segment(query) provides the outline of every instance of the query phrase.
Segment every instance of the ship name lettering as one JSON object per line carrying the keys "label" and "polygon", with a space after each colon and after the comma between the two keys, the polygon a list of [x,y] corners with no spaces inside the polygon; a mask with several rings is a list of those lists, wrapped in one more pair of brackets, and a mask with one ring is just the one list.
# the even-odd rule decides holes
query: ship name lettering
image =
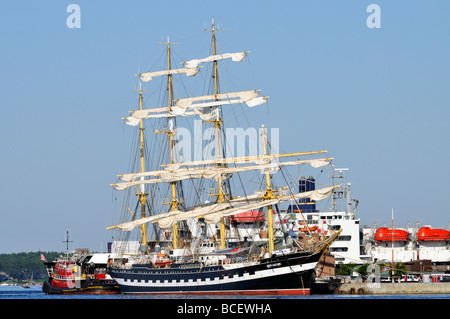
{"label": "ship name lettering", "polygon": [[281,263],[276,263],[272,264],[267,264],[267,268],[271,268],[281,266]]}
{"label": "ship name lettering", "polygon": [[239,313],[237,314],[259,313],[263,314],[268,313],[272,313],[272,311],[269,304],[222,304],[222,308],[221,310],[222,314],[226,314],[229,313],[234,314]]}

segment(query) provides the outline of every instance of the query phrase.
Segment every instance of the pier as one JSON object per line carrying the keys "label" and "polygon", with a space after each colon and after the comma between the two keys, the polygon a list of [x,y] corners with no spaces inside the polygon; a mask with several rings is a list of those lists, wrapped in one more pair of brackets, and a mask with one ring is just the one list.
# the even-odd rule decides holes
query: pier
{"label": "pier", "polygon": [[404,283],[381,283],[377,284],[363,283],[344,283],[334,290],[336,294],[357,294],[361,295],[365,294],[370,295],[390,295],[427,294],[450,294],[450,282],[433,283],[415,282],[408,282]]}

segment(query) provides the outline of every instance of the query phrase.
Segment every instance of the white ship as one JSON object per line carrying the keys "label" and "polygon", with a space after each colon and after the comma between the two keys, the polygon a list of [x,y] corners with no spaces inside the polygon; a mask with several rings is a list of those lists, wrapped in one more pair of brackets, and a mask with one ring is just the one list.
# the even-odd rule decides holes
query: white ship
{"label": "white ship", "polygon": [[[348,169],[333,168],[332,178],[339,181],[332,181],[340,187],[333,190],[330,210],[320,210],[316,209],[315,203],[307,199],[299,201],[298,208],[294,205],[290,205],[285,216],[291,235],[296,237],[299,230],[305,227],[302,222],[304,218],[309,228],[326,236],[330,230],[341,230],[341,235],[330,245],[330,253],[334,255],[336,264],[353,264],[374,263],[381,261],[392,262],[392,254],[395,262],[408,263],[420,260],[429,260],[438,270],[450,270],[450,224],[446,229],[442,227],[433,227],[427,224],[422,225],[417,221],[413,227],[395,227],[383,225],[362,226],[356,212],[359,200],[352,198],[351,184],[346,182],[344,174]],[[304,190],[314,190],[315,181],[313,177],[300,179],[300,185],[304,184]],[[301,209],[303,217],[298,213]]]}
{"label": "white ship", "polygon": [[[320,210],[316,208],[316,203],[308,199],[302,200],[295,205],[290,205],[285,216],[288,227],[291,233],[294,237],[305,228],[305,223],[309,229],[325,236],[329,236],[330,232],[340,230],[341,232],[338,238],[330,245],[330,252],[335,258],[335,264],[342,264],[354,263],[361,264],[367,262],[371,262],[371,256],[363,252],[363,246],[362,235],[360,227],[360,219],[356,217],[356,210],[358,203],[357,199],[352,198],[351,188],[351,184],[345,181],[344,171],[349,170],[346,168],[334,168],[333,166],[331,179],[340,187],[333,189],[331,205],[329,209]],[[315,189],[315,179],[311,176],[307,178],[302,177],[299,182],[301,189],[310,191]]]}

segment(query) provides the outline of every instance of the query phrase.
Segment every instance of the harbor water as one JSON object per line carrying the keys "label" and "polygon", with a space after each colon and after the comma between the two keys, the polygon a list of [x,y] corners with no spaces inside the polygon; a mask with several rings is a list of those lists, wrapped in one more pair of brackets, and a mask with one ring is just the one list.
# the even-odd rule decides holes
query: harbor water
{"label": "harbor water", "polygon": [[121,294],[109,295],[47,295],[42,290],[42,286],[38,285],[33,285],[28,288],[24,288],[21,286],[0,286],[0,299],[81,299],[151,299],[180,300],[181,297],[183,300],[196,299],[225,299],[231,300],[236,299],[242,300],[251,299],[267,300],[274,299],[296,299],[301,300],[328,299],[344,300],[367,299],[412,299],[417,300],[426,299],[430,300],[435,299],[450,299],[450,294],[416,294],[404,295],[400,294],[392,295],[350,295],[346,294],[338,295],[334,294],[301,296],[219,296],[194,296],[192,297],[183,295],[182,297],[176,295],[172,296],[136,295],[125,295]]}

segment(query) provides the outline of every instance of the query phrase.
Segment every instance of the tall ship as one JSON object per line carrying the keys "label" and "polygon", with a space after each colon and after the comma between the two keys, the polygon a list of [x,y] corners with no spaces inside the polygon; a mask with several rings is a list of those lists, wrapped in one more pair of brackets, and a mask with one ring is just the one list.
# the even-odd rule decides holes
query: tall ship
{"label": "tall ship", "polygon": [[[119,224],[107,228],[116,231],[117,242],[137,239],[139,243],[138,253],[114,260],[109,272],[124,294],[239,294],[246,295],[309,294],[316,275],[315,270],[320,258],[341,232],[330,230],[327,236],[319,236],[305,224],[301,242],[290,236],[286,227],[279,222],[280,212],[279,205],[288,202],[298,203],[301,198],[319,201],[328,197],[337,186],[329,186],[307,191],[299,191],[290,187],[286,175],[286,168],[306,166],[317,169],[330,164],[333,159],[327,156],[326,151],[314,151],[291,153],[279,153],[263,124],[259,132],[260,151],[236,156],[225,123],[224,111],[236,106],[234,118],[245,118],[242,112],[267,102],[268,96],[260,96],[260,90],[223,92],[220,83],[219,63],[239,62],[245,59],[250,52],[218,53],[216,39],[217,28],[213,19],[211,29],[203,31],[212,32],[211,55],[181,62],[182,68],[175,68],[171,41],[163,42],[167,50],[164,58],[167,63],[165,69],[138,74],[139,109],[132,111],[124,119],[125,124],[136,127],[134,154],[135,160],[130,161],[130,173],[118,175],[118,181],[110,186],[123,194]],[[189,86],[183,80],[191,82],[196,74],[208,73],[203,79],[209,81],[208,89],[199,95],[174,96]],[[201,148],[201,156],[190,158],[191,148],[185,146],[189,139],[185,127],[198,127],[202,127],[200,140],[194,140],[193,149]],[[163,87],[158,107],[145,107],[143,83],[152,87],[149,99],[157,99],[156,87]],[[161,85],[152,85],[157,79],[161,80]],[[231,70],[231,66],[226,66],[225,71]],[[249,148],[255,145],[250,141]]]}

